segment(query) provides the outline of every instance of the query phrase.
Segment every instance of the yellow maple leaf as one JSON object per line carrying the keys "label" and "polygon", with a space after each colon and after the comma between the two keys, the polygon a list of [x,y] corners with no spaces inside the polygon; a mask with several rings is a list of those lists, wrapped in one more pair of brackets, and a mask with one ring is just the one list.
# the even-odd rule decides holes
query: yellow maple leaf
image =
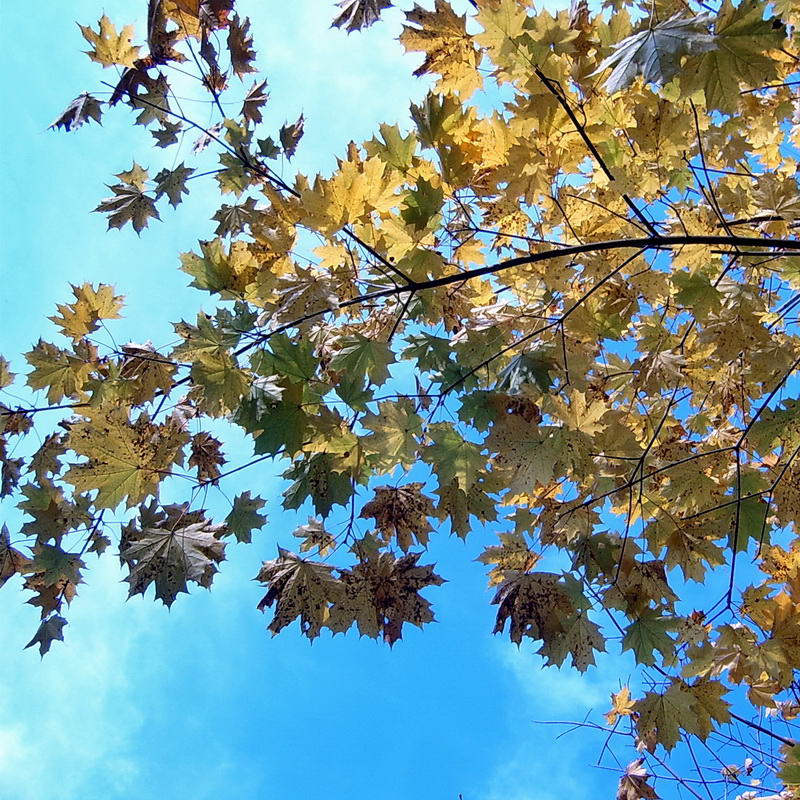
{"label": "yellow maple leaf", "polygon": [[363,219],[373,211],[385,212],[398,202],[394,191],[401,185],[400,174],[390,168],[377,156],[363,161],[356,156],[342,163],[339,171],[328,180],[317,176],[313,188],[305,186],[301,191],[301,200],[306,214],[305,223],[332,234],[346,225]]}
{"label": "yellow maple leaf", "polygon": [[409,22],[420,27],[405,27],[400,37],[401,42],[407,51],[420,51],[427,54],[423,63],[414,73],[415,77],[430,73],[437,73],[441,76],[436,88],[446,93],[454,92],[466,98],[482,86],[482,77],[477,70],[480,54],[466,30],[466,17],[457,16],[450,5],[442,0],[436,0],[435,10],[431,12],[417,5],[405,15]]}
{"label": "yellow maple leaf", "polygon": [[611,693],[612,707],[605,715],[608,725],[613,726],[619,717],[628,716],[632,715],[636,700],[631,699],[629,687],[625,686],[617,693]]}
{"label": "yellow maple leaf", "polygon": [[80,286],[72,285],[72,290],[76,299],[75,303],[63,304],[57,304],[57,309],[60,315],[48,318],[60,327],[65,335],[74,339],[79,339],[96,330],[99,326],[100,320],[121,318],[119,312],[123,304],[123,298],[114,294],[114,288],[109,285],[100,283],[96,288],[88,282]]}
{"label": "yellow maple leaf", "polygon": [[98,23],[100,29],[96,32],[91,27],[79,25],[82,35],[94,49],[85,51],[90,58],[106,67],[117,65],[127,67],[133,67],[138,56],[139,46],[132,45],[134,30],[133,25],[127,25],[118,33],[114,25],[107,16],[103,14]]}

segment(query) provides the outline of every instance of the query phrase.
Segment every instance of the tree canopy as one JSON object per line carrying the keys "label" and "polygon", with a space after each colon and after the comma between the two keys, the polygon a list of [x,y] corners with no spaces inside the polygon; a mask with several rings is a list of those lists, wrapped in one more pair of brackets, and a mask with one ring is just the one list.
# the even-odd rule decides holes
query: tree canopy
{"label": "tree canopy", "polygon": [[[347,145],[330,175],[293,174],[292,158],[302,145],[304,117],[265,131],[268,79],[260,73],[243,0],[148,0],[146,32],[106,17],[79,26],[91,59],[100,65],[99,89],[78,95],[50,126],[70,132],[86,124],[123,125],[125,106],[164,161],[158,171],[133,164],[117,174],[95,211],[144,235],[193,189],[221,195],[207,238],[175,259],[215,312],[174,323],[176,346],[162,351],[146,340],[110,348],[97,337],[120,315],[124,299],[111,284],[79,284],[50,319],[56,328],[23,356],[0,357],[2,496],[26,514],[24,525],[0,535],[0,586],[17,577],[42,619],[30,642],[43,656],[65,634],[66,614],[93,556],[120,555],[130,595],[151,593],[169,607],[193,583],[209,589],[230,545],[249,543],[265,525],[269,502],[298,510],[298,528],[256,572],[271,633],[298,628],[308,639],[350,631],[396,644],[409,624],[421,627],[434,620],[435,589],[447,576],[424,552],[431,537],[494,536],[481,554],[497,610],[495,632],[534,645],[548,664],[586,671],[608,650],[631,651],[644,676],[643,690],[616,687],[606,719],[609,735],[630,736],[633,758],[620,778],[618,800],[658,797],[650,776],[670,752],[736,727],[768,741],[741,742],[742,760],[717,770],[717,784],[748,797],[800,796],[800,748],[791,731],[800,706],[795,670],[800,668],[800,338],[798,331],[800,189],[796,175],[800,137],[798,3],[609,0],[550,12],[524,0],[474,0],[463,17],[445,0],[406,8],[401,44],[423,58],[414,75],[431,79],[432,89],[401,124],[387,120],[369,141]],[[391,0],[343,0],[332,23],[353,33],[378,21]],[[247,468],[268,458],[290,483],[280,502],[247,488]],[[186,116],[176,99],[174,82],[210,98],[219,116],[209,125]],[[228,516],[214,520],[201,506],[204,491],[217,486],[235,491]],[[225,431],[250,438],[253,457],[242,464],[225,460]],[[39,396],[29,404],[14,400],[25,385]],[[161,501],[165,484],[182,502]]]}

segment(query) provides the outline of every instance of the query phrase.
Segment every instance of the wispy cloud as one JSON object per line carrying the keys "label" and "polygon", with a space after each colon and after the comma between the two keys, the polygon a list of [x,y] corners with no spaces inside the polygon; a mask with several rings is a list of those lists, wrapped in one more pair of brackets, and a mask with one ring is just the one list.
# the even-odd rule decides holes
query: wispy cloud
{"label": "wispy cloud", "polygon": [[568,796],[573,800],[588,800],[608,793],[616,778],[609,773],[594,766],[602,747],[602,739],[585,730],[540,723],[557,720],[581,722],[592,710],[594,718],[609,705],[609,694],[625,681],[625,676],[630,669],[627,659],[608,654],[600,655],[599,665],[582,675],[569,667],[543,667],[544,660],[533,653],[530,646],[517,647],[507,641],[495,643],[495,657],[512,677],[514,687],[509,694],[517,700],[505,710],[510,717],[509,728],[517,734],[509,739],[505,757],[498,762],[493,773],[488,778],[480,800],[549,800]]}

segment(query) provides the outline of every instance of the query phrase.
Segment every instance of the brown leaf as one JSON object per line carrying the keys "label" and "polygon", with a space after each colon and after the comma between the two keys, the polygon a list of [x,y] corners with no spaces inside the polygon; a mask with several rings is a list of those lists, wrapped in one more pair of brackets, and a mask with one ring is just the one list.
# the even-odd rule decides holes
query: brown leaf
{"label": "brown leaf", "polygon": [[0,530],[0,588],[15,574],[24,572],[26,567],[30,564],[31,560],[22,553],[11,546],[9,533],[5,524]]}
{"label": "brown leaf", "polygon": [[341,0],[337,4],[341,10],[332,22],[332,27],[344,27],[349,33],[368,27],[378,20],[382,11],[392,6],[392,0]]}
{"label": "brown leaf", "polygon": [[227,462],[221,451],[222,442],[206,432],[200,432],[192,437],[191,444],[191,453],[188,464],[198,468],[198,479],[202,482],[208,482],[215,483],[220,474],[219,467]]}
{"label": "brown leaf", "polygon": [[346,631],[355,622],[361,634],[375,638],[382,633],[384,641],[391,646],[402,637],[402,625],[409,622],[419,627],[434,620],[429,601],[418,595],[420,590],[432,585],[440,585],[446,581],[433,572],[434,565],[417,566],[420,553],[409,554],[397,559],[392,552],[385,552],[341,572],[341,580],[344,585],[344,596],[333,603],[327,625],[334,633]]}
{"label": "brown leaf", "polygon": [[91,119],[101,124],[102,113],[101,102],[88,93],[84,92],[74,99],[47,129],[62,127],[67,131],[73,130],[78,128]]}
{"label": "brown leaf", "polygon": [[261,612],[275,604],[274,617],[267,628],[275,635],[298,617],[302,633],[310,639],[317,637],[330,614],[330,603],[339,598],[342,592],[341,584],[332,574],[333,566],[302,559],[292,552],[279,547],[277,560],[264,562],[255,580],[266,584],[269,589],[257,606]]}
{"label": "brown leaf", "polygon": [[304,132],[304,116],[302,113],[297,121],[291,125],[287,124],[281,127],[279,137],[287,159],[291,159]]}
{"label": "brown leaf", "polygon": [[383,486],[375,487],[375,498],[364,505],[359,518],[374,518],[378,528],[388,541],[393,535],[397,540],[398,546],[406,553],[415,541],[424,547],[428,542],[428,534],[433,530],[427,518],[435,514],[431,499],[421,493],[424,483],[411,483],[399,487]]}
{"label": "brown leaf", "polygon": [[655,791],[647,782],[650,775],[643,767],[644,758],[639,758],[629,764],[619,781],[617,800],[658,800],[659,797]]}
{"label": "brown leaf", "polygon": [[262,122],[262,116],[261,109],[266,103],[270,95],[266,90],[267,82],[265,78],[261,83],[254,81],[243,102],[242,108],[240,113],[246,120],[255,124]]}
{"label": "brown leaf", "polygon": [[252,47],[253,41],[249,32],[250,24],[249,17],[241,21],[238,15],[235,15],[229,24],[228,43],[232,69],[241,80],[244,74],[255,72],[256,69],[252,62],[256,59],[256,54]]}

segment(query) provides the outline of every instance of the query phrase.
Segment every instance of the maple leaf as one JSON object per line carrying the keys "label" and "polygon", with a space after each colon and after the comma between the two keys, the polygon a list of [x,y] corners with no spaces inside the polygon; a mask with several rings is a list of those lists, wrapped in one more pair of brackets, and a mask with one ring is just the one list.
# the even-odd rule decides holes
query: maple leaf
{"label": "maple leaf", "polygon": [[361,508],[360,518],[374,518],[378,529],[388,540],[395,536],[398,546],[406,553],[415,541],[424,547],[428,543],[429,533],[433,530],[427,518],[434,514],[433,504],[430,498],[422,494],[423,483],[410,483],[399,487],[381,486],[375,487],[375,497]]}
{"label": "maple leaf", "polygon": [[243,102],[241,113],[245,120],[254,124],[260,123],[263,119],[261,109],[265,105],[269,98],[269,94],[266,90],[267,83],[266,79],[260,82],[254,81]]}
{"label": "maple leaf", "polygon": [[647,782],[651,776],[643,766],[645,758],[640,758],[628,764],[623,774],[620,778],[616,798],[620,800],[659,800],[659,796],[653,788]]}
{"label": "maple leaf", "polygon": [[603,60],[594,74],[600,74],[613,67],[611,74],[603,86],[610,93],[615,93],[629,86],[638,75],[642,75],[644,82],[662,85],[670,81],[679,72],[682,57],[709,51],[717,47],[716,39],[707,31],[712,21],[711,15],[703,14],[690,18],[676,14],[669,19],[628,37],[614,45],[614,52]]}
{"label": "maple leaf", "polygon": [[784,783],[790,786],[796,786],[800,785],[800,745],[784,746],[784,760],[779,771],[777,773],[777,777]]}
{"label": "maple leaf", "polygon": [[27,376],[27,384],[33,389],[46,389],[48,402],[57,403],[65,397],[75,396],[85,384],[93,368],[92,351],[87,348],[84,358],[81,353],[62,349],[40,339],[36,346],[29,352],[25,354],[26,361],[34,368]]}
{"label": "maple leaf", "polygon": [[403,172],[407,171],[412,166],[413,158],[417,145],[417,139],[413,132],[403,136],[397,125],[390,126],[382,122],[379,127],[381,139],[375,137],[363,145],[370,157],[377,157],[390,166]]}
{"label": "maple leaf", "polygon": [[130,223],[138,235],[147,226],[150,218],[160,219],[159,213],[155,206],[155,201],[140,188],[133,184],[123,183],[108,186],[114,194],[104,200],[93,210],[97,212],[109,213],[108,228],[122,228],[126,223]]}
{"label": "maple leaf", "polygon": [[436,0],[435,10],[431,12],[416,4],[411,11],[406,12],[407,21],[417,27],[405,26],[399,40],[408,51],[421,51],[427,54],[423,63],[414,73],[415,77],[432,72],[442,75],[438,86],[445,91],[450,90],[467,97],[483,85],[477,69],[479,53],[466,29],[466,18],[457,16],[450,5],[442,0]]}
{"label": "maple leaf", "polygon": [[644,697],[636,702],[635,710],[638,715],[636,726],[641,736],[652,732],[655,741],[669,751],[673,749],[679,740],[681,727],[688,730],[697,717],[692,710],[694,699],[692,694],[679,682],[675,681],[662,693],[656,692],[647,692]]}
{"label": "maple leaf", "polygon": [[274,616],[268,628],[274,635],[298,618],[302,633],[310,639],[317,637],[330,616],[330,604],[342,595],[342,586],[332,574],[333,567],[325,564],[304,560],[288,550],[278,547],[278,559],[263,563],[256,580],[267,585],[269,589],[258,605],[260,612],[275,605]]}
{"label": "maple leaf", "polygon": [[153,399],[159,393],[168,393],[174,384],[175,364],[158,353],[151,342],[138,343],[130,342],[120,348],[123,355],[119,369],[119,378],[125,382],[124,393],[135,406]]}
{"label": "maple leaf", "polygon": [[156,493],[159,483],[174,463],[182,458],[182,449],[189,436],[171,422],[155,425],[144,413],[133,424],[121,408],[112,409],[95,414],[88,420],[74,424],[69,431],[68,445],[76,454],[88,458],[87,462],[72,464],[63,478],[81,492],[97,490],[94,504],[100,508],[113,508],[124,500],[128,507],[139,504],[148,496]]}
{"label": "maple leaf", "polygon": [[219,223],[214,233],[220,237],[230,236],[240,233],[249,225],[256,221],[257,217],[255,198],[247,197],[244,203],[233,205],[223,204],[212,218]]}
{"label": "maple leaf", "polygon": [[106,284],[98,284],[97,288],[88,282],[80,286],[72,285],[72,290],[77,302],[69,304],[56,304],[60,316],[49,317],[54,323],[60,327],[65,335],[74,339],[79,339],[98,329],[101,320],[121,318],[119,313],[123,304],[123,298],[114,294],[114,288]]}
{"label": "maple leaf", "polygon": [[188,464],[198,468],[198,479],[202,482],[209,482],[216,483],[220,475],[219,467],[227,462],[221,450],[222,442],[207,432],[200,432],[192,437],[190,444],[191,450]]}
{"label": "maple leaf", "polygon": [[384,402],[377,405],[377,413],[368,412],[361,418],[361,425],[371,433],[362,440],[363,446],[380,459],[390,468],[397,464],[409,467],[416,461],[417,442],[422,434],[422,419],[414,410],[413,403],[405,397],[394,403]]}
{"label": "maple leaf", "polygon": [[104,15],[100,18],[98,31],[94,31],[91,27],[79,25],[82,35],[92,47],[92,51],[85,51],[90,58],[106,67],[117,65],[127,67],[133,67],[138,56],[139,46],[132,45],[134,30],[133,25],[127,25],[118,33],[108,16]]}
{"label": "maple leaf", "polygon": [[101,102],[88,93],[84,92],[75,98],[47,129],[62,127],[67,131],[77,129],[90,120],[101,124],[102,109]]}
{"label": "maple leaf", "polygon": [[417,564],[421,553],[410,553],[398,559],[390,552],[382,552],[377,557],[358,563],[350,570],[340,570],[340,579],[343,586],[343,594],[334,601],[326,624],[334,633],[343,632],[356,624],[360,633],[376,639],[380,634],[390,646],[402,638],[402,627],[408,621],[419,627],[434,620],[429,602],[419,595],[419,591],[431,585],[440,585],[445,581],[434,572],[432,565],[421,566]]}
{"label": "maple leaf", "polygon": [[540,559],[540,555],[531,550],[523,534],[517,531],[509,533],[498,533],[501,544],[487,547],[476,560],[488,565],[492,564],[496,565],[489,571],[489,586],[502,584],[511,573],[526,573],[533,569]]}
{"label": "maple leaf", "polygon": [[574,666],[582,672],[594,662],[592,650],[604,650],[604,641],[596,625],[587,619],[584,611],[577,606],[568,589],[568,584],[552,573],[538,572],[533,574],[510,573],[498,589],[491,603],[499,606],[494,633],[501,633],[509,621],[509,636],[513,642],[520,645],[523,636],[542,641],[543,645],[539,652],[548,657],[550,663],[561,664],[567,654],[571,654]]}
{"label": "maple leaf", "polygon": [[303,135],[305,121],[302,113],[295,123],[291,124],[287,123],[282,126],[279,133],[279,137],[283,151],[287,159],[291,159],[295,152],[298,144]]}
{"label": "maple leaf", "polygon": [[714,22],[714,35],[715,47],[705,54],[700,61],[692,83],[702,87],[709,108],[716,108],[729,113],[738,107],[740,83],[745,83],[749,86],[758,86],[775,79],[777,74],[774,61],[768,51],[781,47],[786,35],[785,27],[779,23],[774,25],[772,19],[764,19],[764,5],[754,0],[746,0],[737,6],[727,0],[721,7]]}
{"label": "maple leaf", "polygon": [[4,357],[0,356],[0,389],[6,388],[12,384],[16,376],[10,369],[10,364]]}
{"label": "maple leaf", "polygon": [[299,508],[308,498],[312,502],[315,512],[324,518],[329,515],[334,505],[346,505],[353,493],[353,487],[348,475],[333,468],[333,457],[328,453],[315,453],[309,458],[295,463],[293,467],[284,473],[283,477],[294,480],[285,492],[283,505],[285,509]]}
{"label": "maple leaf", "polygon": [[250,21],[248,17],[242,21],[236,14],[230,22],[227,42],[231,60],[231,66],[238,77],[242,79],[245,74],[257,71],[252,62],[256,59],[256,54],[252,47],[253,43],[252,37],[249,31]]}
{"label": "maple leaf", "polygon": [[616,723],[618,718],[630,716],[634,713],[635,703],[630,696],[630,689],[625,685],[619,692],[611,695],[612,707],[605,715],[608,726],[612,726]]}
{"label": "maple leaf", "polygon": [[267,516],[259,512],[267,502],[259,497],[252,497],[249,490],[236,496],[230,512],[226,518],[224,535],[234,534],[238,542],[250,543],[252,539],[252,531],[262,529],[267,521]]}
{"label": "maple leaf", "polygon": [[379,385],[385,382],[389,376],[388,365],[394,361],[395,357],[393,352],[387,343],[372,340],[358,333],[351,339],[341,341],[342,346],[333,356],[330,362],[330,368],[335,371],[347,373],[349,377],[366,378],[369,382]]}
{"label": "maple leaf", "polygon": [[20,573],[28,572],[31,560],[18,550],[11,546],[10,538],[7,526],[4,524],[0,530],[0,588],[14,575]]}
{"label": "maple leaf", "polygon": [[444,196],[442,188],[434,186],[422,177],[417,183],[416,188],[408,193],[404,201],[404,205],[401,211],[401,216],[406,223],[418,229],[423,229],[433,222],[442,207]]}
{"label": "maple leaf", "polygon": [[26,573],[34,573],[37,580],[46,586],[61,585],[66,582],[76,585],[82,582],[80,570],[86,566],[78,554],[64,551],[61,547],[45,544],[36,544],[33,549],[34,558],[26,566]]}
{"label": "maple leaf", "polygon": [[48,652],[54,640],[63,641],[63,627],[68,624],[67,620],[56,614],[42,621],[36,633],[29,643],[24,647],[28,648],[38,643],[41,658]]}
{"label": "maple leaf", "polygon": [[336,5],[343,10],[338,12],[332,23],[332,27],[345,27],[348,33],[354,32],[370,26],[378,20],[382,11],[392,6],[392,0],[340,0]]}
{"label": "maple leaf", "polygon": [[651,666],[655,665],[656,661],[654,654],[656,650],[665,658],[672,656],[675,651],[675,641],[668,635],[668,631],[674,630],[675,624],[673,618],[663,616],[657,611],[646,609],[627,628],[622,643],[622,650],[633,650],[637,663]]}
{"label": "maple leaf", "polygon": [[129,597],[139,593],[143,595],[151,584],[155,587],[155,597],[170,607],[179,593],[188,593],[188,581],[209,589],[220,564],[225,558],[225,544],[218,539],[226,526],[213,524],[206,518],[203,510],[190,511],[187,504],[165,506],[159,509],[154,502],[148,507],[141,507],[139,524],[133,520],[123,528],[120,546],[120,561],[129,568],[129,574],[125,579],[129,585]]}
{"label": "maple leaf", "polygon": [[302,540],[300,544],[300,552],[307,552],[311,550],[317,550],[320,556],[324,556],[328,552],[334,549],[336,542],[335,538],[329,533],[325,529],[323,521],[313,517],[309,517],[307,525],[302,525],[295,529],[292,534],[295,537]]}
{"label": "maple leaf", "polygon": [[188,190],[186,187],[186,180],[196,171],[192,168],[186,168],[182,162],[180,165],[172,170],[163,169],[154,176],[156,199],[157,201],[162,195],[166,194],[171,205],[175,208],[182,200],[182,194],[188,194]]}
{"label": "maple leaf", "polygon": [[171,122],[167,120],[160,120],[161,128],[151,131],[158,147],[164,148],[169,146],[178,142],[178,134],[183,131],[183,125],[179,122]]}
{"label": "maple leaf", "polygon": [[441,487],[458,480],[458,486],[462,491],[466,491],[477,482],[486,469],[486,459],[481,453],[481,448],[474,443],[466,440],[447,423],[439,423],[429,427],[428,434],[433,442],[421,450],[422,459],[434,467]]}

